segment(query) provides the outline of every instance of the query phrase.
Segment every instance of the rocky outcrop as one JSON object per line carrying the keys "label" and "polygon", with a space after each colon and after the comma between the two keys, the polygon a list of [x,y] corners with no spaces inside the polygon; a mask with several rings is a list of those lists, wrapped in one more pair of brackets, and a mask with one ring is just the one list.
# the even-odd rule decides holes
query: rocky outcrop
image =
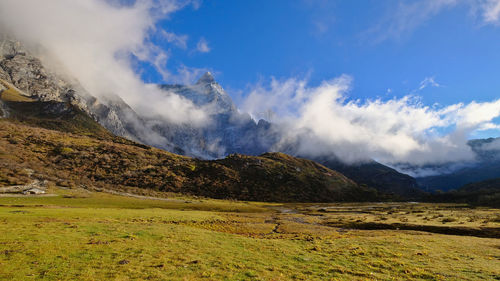
{"label": "rocky outcrop", "polygon": [[[16,87],[26,95],[40,102],[47,103],[47,113],[54,116],[66,114],[73,107],[83,111],[115,135],[122,136],[130,139],[147,143],[146,139],[136,130],[144,130],[145,124],[132,109],[117,96],[111,97],[107,100],[99,100],[86,91],[77,81],[67,81],[70,79],[63,79],[57,74],[46,69],[40,60],[26,51],[21,43],[4,37],[0,42],[0,78]],[[0,101],[0,116],[6,117],[9,110],[9,106]],[[72,107],[67,107],[69,103]]]}
{"label": "rocky outcrop", "polygon": [[212,121],[210,125],[203,128],[196,128],[183,125],[175,125],[163,123],[155,128],[172,143],[179,147],[183,148],[185,154],[205,158],[220,158],[232,153],[240,153],[250,155],[258,155],[268,151],[277,140],[272,124],[262,120],[256,123],[248,114],[239,112],[231,98],[215,80],[208,71],[194,85],[160,85],[161,90],[179,95],[191,101],[196,105],[205,109]]}
{"label": "rocky outcrop", "polygon": [[0,194],[5,193],[14,193],[35,194],[44,194],[47,187],[47,182],[45,179],[44,181],[34,180],[34,181],[30,183],[25,185],[21,185],[4,187],[0,187]]}
{"label": "rocky outcrop", "polygon": [[10,83],[28,95],[33,97],[41,101],[65,101],[71,89],[70,85],[45,69],[40,60],[28,54],[26,50],[22,47],[21,43],[9,39],[5,39],[0,44],[0,78]]}

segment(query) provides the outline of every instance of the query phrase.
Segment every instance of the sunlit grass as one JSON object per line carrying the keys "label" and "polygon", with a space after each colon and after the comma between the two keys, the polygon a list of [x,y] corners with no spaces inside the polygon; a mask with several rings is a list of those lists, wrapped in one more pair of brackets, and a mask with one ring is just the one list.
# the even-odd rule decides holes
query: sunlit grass
{"label": "sunlit grass", "polygon": [[[38,197],[0,198],[0,273],[0,280],[244,280],[493,280],[499,276],[500,243],[498,239],[434,234],[422,232],[371,230],[366,231],[329,227],[321,224],[324,218],[313,211],[304,211],[305,205],[291,205],[252,203],[182,197],[173,198],[169,201],[141,199],[98,193],[89,193],[82,190],[60,190],[58,197]],[[281,213],[276,210],[287,207],[301,213]],[[437,211],[442,207],[427,205],[429,212]],[[465,213],[457,209],[455,216],[460,220]],[[327,213],[328,221],[337,214]],[[401,213],[408,212],[403,205]],[[330,204],[343,207],[347,204]]]}

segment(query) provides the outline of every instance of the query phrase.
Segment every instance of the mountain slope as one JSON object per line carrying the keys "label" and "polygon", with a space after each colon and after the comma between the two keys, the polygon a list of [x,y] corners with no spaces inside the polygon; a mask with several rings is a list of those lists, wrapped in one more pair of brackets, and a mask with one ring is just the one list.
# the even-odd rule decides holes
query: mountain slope
{"label": "mountain slope", "polygon": [[86,113],[77,106],[68,102],[48,101],[41,101],[34,98],[30,97],[6,81],[0,79],[0,84],[4,88],[0,90],[0,103],[3,109],[3,114],[10,119],[21,123],[43,128],[83,135],[92,136],[99,139],[104,139],[118,141],[128,141],[114,135],[100,125]]}
{"label": "mountain slope", "polygon": [[256,123],[248,114],[240,113],[231,98],[215,80],[211,73],[207,72],[193,85],[159,85],[163,91],[173,93],[192,101],[195,105],[204,109],[212,121],[209,125],[202,128],[187,128],[186,125],[178,126],[166,123],[156,126],[156,130],[171,142],[184,149],[184,154],[205,158],[220,158],[233,153],[238,153],[250,155],[258,155],[268,151],[277,140],[277,136],[271,124],[263,120]]}
{"label": "mountain slope", "polygon": [[[207,163],[216,163],[239,172],[238,180],[229,182],[225,187],[237,192],[239,197],[248,200],[256,200],[253,198],[283,198],[277,201],[314,202],[343,201],[359,201],[376,200],[376,191],[361,187],[343,175],[314,162],[309,160],[297,158],[281,153],[267,153],[257,157],[233,154],[224,159]],[[220,174],[211,172],[216,176]],[[203,168],[201,173],[205,174]]]}
{"label": "mountain slope", "polygon": [[[256,155],[271,150],[280,137],[273,125],[261,119],[257,124],[246,114],[239,113],[229,96],[215,80],[210,73],[205,73],[196,84],[190,86],[176,85],[162,85],[161,88],[166,91],[172,91],[192,101],[197,105],[211,108],[212,116],[216,124],[200,133],[208,142],[218,141],[218,145],[224,150],[210,154],[215,157],[220,157],[232,153],[238,153]],[[299,154],[298,157],[307,158],[322,164],[331,169],[338,171],[352,179],[357,183],[376,188],[380,192],[398,196],[402,198],[417,198],[423,195],[414,178],[374,161],[361,164],[345,164],[341,161],[325,157],[314,157],[310,158]],[[193,137],[186,136],[184,130],[169,130],[175,132],[176,138],[193,139]],[[290,154],[295,155],[292,143],[288,149]],[[178,140],[171,139],[182,147]]]}
{"label": "mountain slope", "polygon": [[[115,135],[172,152],[204,159],[222,158],[232,153],[259,155],[268,151],[275,151],[274,145],[281,140],[278,126],[262,120],[256,123],[248,114],[239,112],[230,97],[216,81],[210,73],[206,73],[194,85],[164,85],[158,86],[168,94],[172,93],[182,96],[208,112],[212,122],[207,126],[200,128],[184,124],[173,124],[161,119],[157,120],[142,116],[117,96],[110,95],[105,98],[96,99],[74,80],[70,82],[47,70],[42,62],[25,50],[19,42],[4,39],[0,44],[0,79],[9,85],[9,90],[15,88],[19,93],[15,98],[32,100],[30,104],[23,100],[0,102],[0,116],[8,116],[10,110],[12,117],[27,123],[47,128],[86,134],[95,135],[99,132],[100,137],[105,139],[111,137],[106,129]],[[339,165],[330,163],[330,168],[339,169],[348,174],[358,183],[374,187],[382,191],[406,196],[412,194],[414,186],[412,180],[381,164],[357,166]],[[46,121],[47,117],[51,117],[54,121]],[[93,121],[97,121],[102,126],[97,126]]]}
{"label": "mountain slope", "polygon": [[[7,88],[11,91],[16,92],[14,100],[4,94],[3,99],[10,102],[29,101],[39,102],[31,105],[21,104],[16,108],[18,113],[17,117],[25,117],[31,114],[32,107],[41,114],[49,113],[53,117],[62,116],[73,110],[80,111],[84,116],[96,121],[112,133],[136,141],[147,143],[147,137],[155,134],[148,129],[145,123],[134,110],[116,95],[111,94],[105,99],[98,99],[90,94],[80,85],[76,79],[63,78],[59,75],[48,70],[39,59],[25,49],[21,43],[8,38],[3,38],[0,34],[0,87]],[[0,102],[1,116],[8,116],[9,110],[4,101]],[[174,148],[174,146],[164,142],[164,148]],[[34,116],[40,119],[44,116]]]}
{"label": "mountain slope", "polygon": [[453,190],[449,192],[436,194],[429,198],[434,201],[447,202],[456,202],[472,204],[474,205],[489,206],[500,208],[500,178],[495,178],[497,179],[492,179],[468,184],[461,187],[456,190]]}
{"label": "mountain slope", "polygon": [[228,198],[245,200],[292,202],[323,202],[373,200],[377,199],[375,191],[355,184],[344,176],[311,161],[280,154],[267,154],[257,157],[233,155],[225,159],[213,161],[205,161],[177,155],[158,149],[136,144],[129,141],[103,140],[98,138],[28,126],[8,119],[0,119],[0,185],[5,186],[23,184],[27,184],[34,180],[49,181],[49,185],[98,189],[127,190],[141,190],[146,193],[150,190],[166,192],[175,192],[219,198]]}
{"label": "mountain slope", "polygon": [[[450,173],[432,176],[417,178],[419,185],[431,191],[439,190],[446,191],[459,188],[464,185],[476,182],[483,181],[500,177],[500,138],[490,138],[488,139],[478,139],[469,141],[468,144],[476,156],[476,160],[470,163],[464,163],[463,167],[455,170]],[[435,167],[439,169],[443,167]]]}
{"label": "mountain slope", "polygon": [[335,170],[341,173],[360,184],[376,188],[379,192],[392,195],[398,197],[408,199],[420,199],[424,194],[418,187],[416,180],[410,176],[399,172],[391,168],[372,160],[368,162],[351,164],[349,165],[333,158],[318,158],[314,160],[333,170]]}

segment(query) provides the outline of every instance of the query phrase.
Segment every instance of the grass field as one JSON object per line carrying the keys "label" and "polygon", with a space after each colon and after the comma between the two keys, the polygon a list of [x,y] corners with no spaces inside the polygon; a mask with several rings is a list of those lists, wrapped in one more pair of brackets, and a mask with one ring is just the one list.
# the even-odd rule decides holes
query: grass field
{"label": "grass field", "polygon": [[[229,201],[181,197],[165,200],[142,199],[80,190],[54,190],[58,195],[51,197],[0,197],[0,280],[7,280],[434,280],[500,280],[500,240],[498,234],[500,219],[498,209],[475,208],[459,205],[395,203],[372,204],[276,204]],[[404,230],[405,226],[423,226],[430,226],[422,231]],[[470,232],[456,232],[457,228],[475,230]],[[397,225],[399,230],[390,226]]]}

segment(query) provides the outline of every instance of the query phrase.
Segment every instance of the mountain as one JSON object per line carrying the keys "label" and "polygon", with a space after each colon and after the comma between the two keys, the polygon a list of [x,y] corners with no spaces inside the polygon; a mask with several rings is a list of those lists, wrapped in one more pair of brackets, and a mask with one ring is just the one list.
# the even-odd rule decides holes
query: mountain
{"label": "mountain", "polygon": [[312,159],[331,169],[341,173],[353,180],[359,184],[369,186],[377,189],[379,192],[397,197],[408,199],[419,199],[424,196],[424,192],[418,188],[418,185],[415,179],[408,175],[399,172],[391,168],[372,160],[353,164],[346,164],[334,157],[323,157],[321,158]]}
{"label": "mountain", "polygon": [[[63,78],[46,69],[40,60],[27,51],[20,42],[6,38],[0,38],[0,84],[16,94],[12,99],[21,98],[25,101],[26,97],[36,103],[29,105],[23,104],[17,106],[27,107],[23,113],[18,116],[31,115],[30,107],[42,106],[38,113],[50,113],[54,116],[67,114],[69,109],[76,109],[86,114],[92,119],[97,121],[112,133],[121,136],[137,141],[146,141],[141,135],[146,136],[144,123],[136,113],[117,96],[111,97],[106,100],[99,100],[87,92],[75,79]],[[9,109],[5,106],[5,102],[0,102],[0,109],[2,109],[2,116],[9,116]]]}
{"label": "mountain", "polygon": [[442,193],[433,194],[429,199],[433,201],[444,202],[452,202],[465,203],[475,205],[497,207],[495,208],[500,208],[500,178],[496,178],[483,181],[472,183],[467,184],[455,190],[452,190],[448,192]]}
{"label": "mountain", "polygon": [[453,170],[444,166],[435,167],[435,169],[448,170],[452,170],[452,172],[439,175],[423,177],[417,178],[418,184],[423,188],[430,191],[440,190],[442,191],[446,191],[459,188],[464,185],[471,183],[492,179],[500,177],[500,138],[491,138],[487,139],[478,139],[469,141],[468,144],[476,156],[475,161],[468,163],[462,163],[462,167],[457,169]]}
{"label": "mountain", "polygon": [[[0,79],[16,88],[27,96],[37,101],[44,102],[68,103],[78,107],[111,132],[116,135],[173,152],[205,159],[220,158],[232,153],[240,153],[256,155],[266,152],[274,141],[272,137],[272,125],[264,120],[256,122],[247,114],[240,113],[236,108],[231,99],[210,73],[206,73],[195,85],[159,85],[166,95],[170,92],[185,97],[208,112],[211,124],[202,128],[195,127],[187,124],[175,124],[164,120],[141,116],[117,95],[109,94],[105,97],[96,98],[89,93],[74,79],[63,78],[45,68],[41,61],[25,49],[21,43],[4,37],[0,42]],[[0,102],[0,111],[3,108]]]}
{"label": "mountain", "polygon": [[[0,101],[0,115],[11,116],[25,123],[51,129],[87,134],[107,139],[111,138],[109,134],[119,136],[140,143],[183,155],[206,159],[217,159],[235,153],[257,156],[269,151],[276,151],[274,145],[281,140],[278,126],[263,120],[256,122],[247,114],[239,111],[229,96],[215,80],[211,73],[205,73],[194,85],[158,85],[165,95],[176,94],[189,100],[207,112],[211,121],[209,126],[197,127],[185,124],[174,124],[161,119],[154,119],[139,114],[117,95],[110,94],[105,97],[96,98],[89,93],[74,79],[64,78],[46,69],[41,61],[24,49],[21,43],[14,40],[4,39],[0,42],[0,79],[2,87],[9,90],[4,93],[4,99],[20,99],[21,103]],[[381,192],[388,192],[403,197],[414,194],[414,183],[411,178],[379,163],[373,162],[361,165],[345,165],[340,162],[327,161],[323,163],[333,169],[340,169],[357,183],[377,188]],[[26,103],[26,98],[32,102]]]}
{"label": "mountain", "polygon": [[76,82],[63,79],[45,69],[41,61],[31,55],[16,41],[5,40],[0,43],[0,116],[0,186],[28,184],[32,181],[41,182],[47,181],[48,185],[118,190],[133,190],[147,193],[151,190],[175,192],[220,198],[229,198],[245,200],[296,202],[309,201],[320,202],[376,200],[378,194],[372,189],[361,187],[341,174],[311,161],[277,153],[258,156],[247,156],[232,154],[228,158],[209,161],[181,156],[138,143],[149,143],[145,136],[154,133],[163,133],[167,142],[157,146],[180,151],[189,148],[180,136],[184,135],[190,142],[197,137],[202,140],[218,137],[217,131],[222,131],[222,141],[233,150],[245,150],[246,142],[255,142],[260,128],[267,131],[272,125],[263,121],[256,124],[248,115],[240,114],[228,96],[209,74],[202,77],[194,86],[162,86],[165,91],[174,91],[192,99],[200,106],[210,106],[218,126],[194,133],[182,127],[172,129],[169,125],[148,128],[146,119],[140,116],[118,96],[110,96],[99,100],[88,93]]}
{"label": "mountain", "polygon": [[250,155],[258,155],[270,150],[271,146],[277,141],[277,135],[273,131],[273,125],[263,120],[256,123],[247,113],[240,113],[230,97],[215,80],[211,73],[207,72],[193,85],[159,85],[160,89],[168,93],[174,93],[191,101],[206,112],[211,120],[211,124],[202,128],[186,128],[186,125],[173,125],[165,122],[154,127],[154,129],[171,142],[183,148],[182,154],[192,155],[203,158],[220,158],[233,153],[238,153]]}
{"label": "mountain", "polygon": [[[261,119],[256,125],[249,115],[239,112],[229,96],[215,80],[210,73],[206,73],[192,86],[178,85],[163,85],[159,87],[166,91],[171,91],[190,100],[196,105],[212,109],[211,117],[215,120],[215,125],[203,131],[202,136],[210,142],[218,140],[218,145],[225,149],[211,155],[217,158],[228,153],[241,153],[251,155],[256,155],[273,149],[273,145],[279,141],[279,135],[271,123]],[[419,198],[424,194],[419,190],[415,179],[377,162],[372,160],[366,163],[349,165],[344,163],[336,158],[328,157],[310,157],[301,155],[297,157],[308,158],[322,164],[330,169],[338,171],[358,183],[375,188],[382,193],[390,194],[404,198]],[[186,138],[185,132],[181,128],[177,130],[170,130],[177,136],[183,136],[180,138]],[[289,147],[286,151],[294,154],[294,149]],[[181,143],[172,138],[171,142]]]}
{"label": "mountain", "polygon": [[[140,144],[118,137],[102,137],[44,129],[10,118],[2,118],[0,122],[0,186],[27,185],[33,182],[41,182],[48,186],[79,187],[95,190],[113,190],[147,194],[154,191],[179,193],[229,199],[286,202],[325,202],[377,200],[377,193],[372,189],[359,186],[341,174],[309,160],[301,159],[278,153],[270,153],[259,156],[246,156],[233,154],[222,160],[202,160],[178,155]],[[28,101],[10,101],[7,103],[31,103]],[[59,122],[57,116],[53,122]]]}
{"label": "mountain", "polygon": [[48,101],[39,100],[32,97],[21,91],[11,84],[1,79],[0,80],[0,115],[6,118],[34,126],[85,135],[91,135],[97,138],[104,139],[116,139],[114,135],[100,125],[92,118],[75,105],[68,102]]}

